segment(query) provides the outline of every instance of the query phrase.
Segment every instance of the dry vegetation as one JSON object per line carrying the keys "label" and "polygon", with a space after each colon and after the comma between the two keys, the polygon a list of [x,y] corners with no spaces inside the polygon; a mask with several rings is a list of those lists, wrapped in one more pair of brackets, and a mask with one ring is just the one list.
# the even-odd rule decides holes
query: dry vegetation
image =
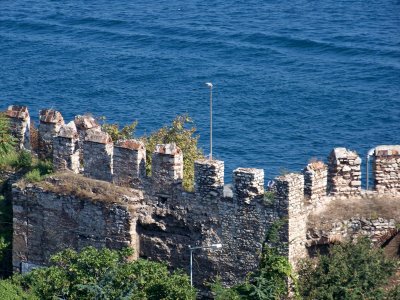
{"label": "dry vegetation", "polygon": [[311,214],[308,219],[308,227],[317,227],[323,230],[324,224],[329,226],[334,222],[341,220],[348,220],[354,217],[363,217],[369,219],[375,219],[379,218],[390,219],[395,219],[398,223],[400,220],[400,197],[386,196],[379,197],[375,195],[371,195],[350,199],[338,199],[331,202],[321,211],[315,214]]}
{"label": "dry vegetation", "polygon": [[[61,194],[69,194],[96,202],[99,201],[103,202],[116,203],[114,202],[126,203],[128,196],[130,201],[138,201],[141,199],[140,192],[136,190],[124,187],[120,187],[107,182],[92,179],[84,177],[84,176],[72,173],[56,173],[39,182],[35,183],[34,185],[42,188],[45,190]],[[18,185],[22,188],[27,185],[27,181],[21,180]]]}

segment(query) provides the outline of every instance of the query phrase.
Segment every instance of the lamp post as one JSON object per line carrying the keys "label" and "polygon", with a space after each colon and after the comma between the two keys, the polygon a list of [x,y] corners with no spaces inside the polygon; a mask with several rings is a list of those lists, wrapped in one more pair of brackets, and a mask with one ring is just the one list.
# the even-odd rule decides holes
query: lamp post
{"label": "lamp post", "polygon": [[209,160],[212,160],[212,124],[212,96],[213,84],[211,82],[207,82],[206,84],[210,89],[210,153]]}
{"label": "lamp post", "polygon": [[206,246],[195,246],[193,247],[189,246],[190,254],[190,281],[192,287],[193,285],[193,252],[194,250],[203,249],[218,249],[222,248],[222,244],[218,243],[220,244],[213,244]]}

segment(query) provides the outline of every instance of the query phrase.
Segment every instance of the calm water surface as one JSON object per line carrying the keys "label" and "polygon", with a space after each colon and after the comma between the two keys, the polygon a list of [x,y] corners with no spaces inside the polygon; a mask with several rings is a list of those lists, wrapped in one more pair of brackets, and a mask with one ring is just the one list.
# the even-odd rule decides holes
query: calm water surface
{"label": "calm water surface", "polygon": [[204,83],[210,81],[214,82],[214,155],[225,161],[228,182],[232,170],[239,166],[265,168],[266,178],[273,178],[284,169],[298,171],[313,157],[325,158],[334,146],[350,147],[364,157],[369,148],[379,144],[400,144],[400,0],[347,1],[343,0],[245,1],[141,1],[116,0],[112,1],[52,1],[0,0],[0,109],[14,102],[28,105],[35,116],[42,107],[59,109],[67,120],[86,112],[105,116],[111,121],[125,124],[133,120],[139,120],[138,135],[148,133],[171,120],[176,114],[189,113],[194,119],[199,130],[201,147],[208,153],[209,123],[208,91]]}

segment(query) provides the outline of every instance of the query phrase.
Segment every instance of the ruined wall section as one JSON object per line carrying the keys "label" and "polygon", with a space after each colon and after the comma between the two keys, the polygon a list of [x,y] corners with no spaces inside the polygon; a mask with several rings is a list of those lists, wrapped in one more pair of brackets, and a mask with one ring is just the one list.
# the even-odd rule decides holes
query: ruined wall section
{"label": "ruined wall section", "polygon": [[131,186],[140,187],[142,182],[146,175],[146,150],[143,142],[136,140],[125,140],[117,141],[114,146],[113,159],[113,182],[116,184],[127,185]]}
{"label": "ruined wall section", "polygon": [[181,150],[174,142],[170,144],[162,144],[156,145],[156,149],[152,155],[152,165],[151,174],[153,186],[153,190],[157,193],[163,194],[166,197],[171,194],[173,194],[173,189],[179,185],[181,188],[183,177],[183,154]]}
{"label": "ruined wall section", "polygon": [[282,176],[276,178],[276,191],[277,211],[279,219],[283,224],[280,230],[281,236],[280,234],[281,241],[287,247],[282,251],[287,254],[290,262],[295,267],[298,260],[307,256],[307,252],[305,246],[305,239],[307,228],[307,214],[304,205],[304,175],[292,173]]}
{"label": "ruined wall section", "polygon": [[7,110],[5,114],[9,118],[10,122],[11,132],[16,139],[17,140],[16,147],[19,150],[24,149],[29,150],[31,149],[30,142],[30,117],[28,109],[26,106],[10,105]]}
{"label": "ruined wall section", "polygon": [[312,203],[318,202],[323,200],[327,195],[327,173],[328,175],[327,166],[321,161],[317,161],[309,164],[303,169],[302,173],[304,176],[304,194],[307,200],[308,200]]}
{"label": "ruined wall section", "polygon": [[60,129],[64,124],[64,120],[60,112],[50,109],[45,109],[40,111],[40,120],[38,132],[39,143],[38,148],[38,157],[41,159],[48,159],[53,160],[53,140],[55,136],[59,133]]}
{"label": "ruined wall section", "polygon": [[111,182],[113,177],[113,143],[110,136],[107,133],[95,131],[87,133],[85,140],[83,144],[83,153],[84,175],[87,177],[100,180]]}
{"label": "ruined wall section", "polygon": [[400,146],[385,146],[376,146],[374,153],[373,170],[374,176],[375,190],[379,193],[400,193]]}
{"label": "ruined wall section", "polygon": [[[13,268],[20,271],[21,265],[45,265],[51,255],[67,248],[80,249],[87,246],[93,246],[98,248],[107,247],[113,249],[120,249],[126,247],[132,247],[137,249],[136,223],[133,216],[134,215],[133,206],[119,201],[111,202],[93,201],[68,194],[57,194],[38,187],[27,187],[22,189],[14,185],[12,193],[14,218],[13,225]],[[140,199],[130,199],[131,203],[135,203]]]}
{"label": "ruined wall section", "polygon": [[328,158],[328,192],[333,195],[343,195],[347,196],[360,194],[361,190],[361,159],[356,152],[349,150],[345,148],[334,148]]}
{"label": "ruined wall section", "polygon": [[53,169],[55,172],[60,171],[71,171],[75,173],[79,173],[80,161],[80,151],[78,145],[78,135],[75,124],[71,122],[66,125],[62,125],[58,134],[53,140]]}

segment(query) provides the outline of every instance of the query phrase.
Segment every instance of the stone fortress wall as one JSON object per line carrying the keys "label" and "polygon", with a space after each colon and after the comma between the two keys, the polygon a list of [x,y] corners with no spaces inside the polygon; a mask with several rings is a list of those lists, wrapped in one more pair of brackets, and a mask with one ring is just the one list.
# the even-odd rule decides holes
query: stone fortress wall
{"label": "stone fortress wall", "polygon": [[[400,146],[379,146],[375,148],[373,164],[374,191],[362,191],[361,186],[361,158],[353,151],[343,148],[335,148],[329,155],[327,164],[321,161],[310,162],[300,174],[292,173],[277,177],[269,190],[274,191],[274,200],[265,199],[264,174],[263,169],[237,168],[233,173],[231,190],[224,188],[224,162],[217,160],[200,160],[195,162],[195,177],[194,192],[186,192],[182,187],[184,153],[174,144],[157,145],[152,157],[152,176],[146,176],[146,151],[143,143],[136,140],[112,141],[91,116],[77,116],[74,121],[65,124],[61,113],[53,110],[41,110],[40,115],[38,157],[52,159],[55,171],[75,173],[91,179],[94,186],[98,180],[131,188],[137,196],[132,200],[115,199],[115,203],[106,205],[94,204],[87,199],[33,185],[22,187],[14,186],[13,192],[14,212],[14,234],[13,263],[15,268],[30,264],[37,265],[44,264],[51,254],[68,246],[79,249],[84,245],[109,246],[117,248],[123,245],[135,248],[137,256],[166,261],[173,267],[187,268],[189,260],[188,246],[222,243],[223,249],[212,251],[199,251],[195,253],[194,281],[199,284],[219,274],[227,285],[233,284],[244,279],[248,273],[256,270],[266,234],[273,223],[280,219],[287,220],[280,230],[281,240],[287,244],[284,251],[294,265],[299,259],[308,255],[308,246],[329,243],[336,234],[348,234],[347,223],[338,229],[322,233],[308,229],[308,217],[320,211],[335,199],[363,199],[364,195],[398,195],[400,191]],[[29,113],[27,108],[22,106],[10,106],[5,114],[10,117],[13,133],[19,141],[18,148],[29,149]],[[360,227],[369,236],[392,234],[395,227],[394,220],[389,220],[375,228],[371,219],[370,230]]]}

